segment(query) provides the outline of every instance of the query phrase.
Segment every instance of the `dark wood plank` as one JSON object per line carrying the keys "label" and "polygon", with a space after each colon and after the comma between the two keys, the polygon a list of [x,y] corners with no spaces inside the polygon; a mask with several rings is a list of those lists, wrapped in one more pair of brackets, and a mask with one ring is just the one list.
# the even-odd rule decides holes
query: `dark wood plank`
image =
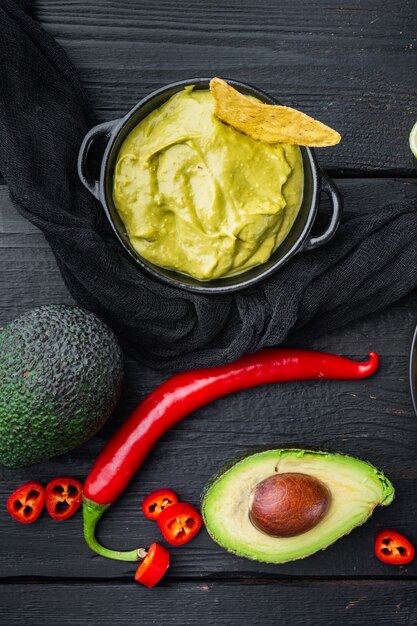
{"label": "dark wood plank", "polygon": [[29,626],[54,626],[58,623],[77,625],[93,624],[126,626],[141,623],[157,625],[236,624],[260,624],[264,626],[325,626],[336,624],[343,626],[411,626],[417,624],[417,609],[415,599],[417,584],[409,582],[358,582],[274,583],[234,584],[229,582],[217,583],[164,583],[150,591],[133,582],[125,585],[109,584],[57,584],[0,586],[0,622],[12,626],[22,625]]}
{"label": "dark wood plank", "polygon": [[[0,286],[1,300],[0,304],[1,324],[9,321],[32,306],[43,304],[69,301],[69,295],[64,285],[49,247],[41,233],[26,220],[20,216],[10,201],[7,187],[0,185],[0,253],[1,257]],[[417,181],[413,179],[341,179],[337,181],[345,197],[345,213],[378,210],[383,203],[399,200],[417,200]],[[322,203],[324,210],[328,205],[327,197],[323,195]]]}
{"label": "dark wood plank", "polygon": [[392,170],[414,172],[414,160],[408,148],[408,134],[416,118],[417,96],[415,77],[417,70],[416,40],[417,18],[414,0],[382,4],[376,0],[342,6],[338,0],[283,0],[278,3],[267,0],[216,0],[206,3],[195,0],[149,2],[145,0],[91,0],[87,3],[82,0],[37,0],[34,11],[41,23],[63,46],[78,69],[100,120],[116,118],[124,114],[143,96],[163,84],[189,77],[219,75],[239,79],[259,86],[289,105],[297,107],[338,129],[344,137],[341,146],[320,151],[320,160],[327,169],[338,170],[384,172]]}
{"label": "dark wood plank", "polygon": [[[124,495],[106,516],[100,531],[103,541],[114,547],[128,548],[140,543],[147,545],[159,537],[154,524],[144,520],[140,513],[140,501],[145,494],[168,483],[184,498],[198,504],[201,490],[210,475],[232,456],[260,445],[311,445],[336,449],[363,457],[381,466],[397,486],[397,499],[391,507],[378,510],[367,524],[327,550],[308,559],[279,567],[259,564],[228,555],[209,540],[204,531],[191,545],[174,551],[170,578],[216,576],[347,576],[416,577],[417,563],[395,570],[378,562],[373,556],[372,539],[382,526],[396,526],[416,542],[415,521],[417,514],[416,478],[417,419],[412,411],[407,378],[407,359],[413,329],[417,321],[417,293],[384,312],[317,339],[308,346],[362,358],[371,348],[381,354],[381,372],[367,381],[294,383],[260,388],[256,394],[242,392],[201,409],[167,434],[156,447]],[[23,527],[9,518],[3,507],[7,496],[20,482],[35,477],[46,482],[58,474],[69,474],[84,478],[100,448],[129,411],[165,377],[162,373],[146,369],[128,359],[124,394],[116,413],[96,438],[70,454],[35,467],[18,470],[0,469],[0,535],[3,539],[0,577],[38,576],[93,577],[131,577],[132,566],[102,559],[89,552],[83,540],[80,515],[60,525],[44,515],[35,527]],[[39,232],[16,214],[3,187],[0,191],[0,294],[0,324],[4,324],[28,308],[47,302],[70,302],[53,257]],[[416,197],[417,181],[375,180],[340,180],[349,210],[367,210],[391,199]],[[362,208],[360,198],[366,198],[367,206]]]}
{"label": "dark wood plank", "polygon": [[21,312],[42,304],[66,302],[72,302],[65,286],[50,248],[42,234],[28,221],[19,215],[10,200],[8,191],[6,186],[0,184],[0,286],[2,318],[0,324],[12,319]]}
{"label": "dark wood plank", "polygon": [[[379,351],[383,359],[380,373],[368,381],[352,382],[295,383],[260,388],[256,394],[240,393],[201,409],[169,432],[157,445],[123,496],[105,517],[100,532],[102,541],[121,550],[149,543],[160,538],[154,524],[143,519],[140,511],[140,501],[147,493],[161,486],[172,486],[183,498],[198,504],[200,491],[208,479],[227,459],[260,445],[273,446],[300,444],[344,451],[370,460],[383,468],[397,487],[397,499],[391,507],[378,510],[367,524],[327,550],[306,560],[276,567],[243,560],[225,553],[202,532],[189,546],[174,550],[175,557],[171,576],[240,575],[243,571],[247,574],[361,576],[393,576],[392,568],[377,561],[373,555],[373,537],[384,526],[399,528],[416,542],[415,521],[417,514],[415,449],[417,444],[417,421],[412,411],[408,392],[406,355],[416,317],[415,310],[397,309],[347,328],[341,342],[337,336],[325,336],[310,346],[360,357],[371,347]],[[36,575],[109,577],[130,575],[131,566],[101,559],[89,552],[83,540],[80,516],[60,524],[44,516],[34,529],[23,527],[12,521],[2,507],[0,514],[0,532],[7,544],[7,558],[1,559],[0,576]],[[0,501],[4,503],[7,496],[17,484],[32,477],[47,481],[60,474],[72,474],[84,479],[94,458],[116,427],[138,401],[158,383],[161,375],[128,361],[124,396],[115,415],[93,440],[65,456],[31,468],[1,471]],[[417,562],[395,571],[395,575],[417,576]]]}

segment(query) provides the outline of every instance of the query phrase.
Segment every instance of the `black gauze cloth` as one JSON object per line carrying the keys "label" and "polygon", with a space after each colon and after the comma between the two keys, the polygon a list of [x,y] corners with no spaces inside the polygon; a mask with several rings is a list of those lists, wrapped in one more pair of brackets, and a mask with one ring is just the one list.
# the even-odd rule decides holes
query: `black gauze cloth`
{"label": "black gauze cloth", "polygon": [[336,236],[323,248],[297,256],[270,278],[252,288],[229,295],[203,295],[181,291],[153,280],[129,260],[114,237],[99,204],[82,185],[77,176],[76,161],[82,139],[95,120],[79,78],[60,46],[24,11],[25,3],[0,0],[0,169],[9,187],[12,199],[19,212],[42,230],[54,253],[68,289],[79,304],[97,313],[111,326],[136,358],[155,368],[184,369],[222,363],[265,346],[276,346],[295,334],[304,337],[337,328],[359,317],[386,307],[417,286],[417,213],[414,206],[400,202],[382,208],[375,206],[359,216],[346,217]]}

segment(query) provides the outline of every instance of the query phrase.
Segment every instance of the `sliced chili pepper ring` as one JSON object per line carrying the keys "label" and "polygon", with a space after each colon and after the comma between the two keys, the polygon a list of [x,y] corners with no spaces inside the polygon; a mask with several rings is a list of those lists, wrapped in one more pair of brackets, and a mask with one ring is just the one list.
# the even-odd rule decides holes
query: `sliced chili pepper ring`
{"label": "sliced chili pepper ring", "polygon": [[27,524],[33,523],[39,516],[43,509],[45,502],[45,487],[38,481],[29,481],[19,486],[9,497],[7,503],[7,509],[10,515],[16,520],[22,523]]}
{"label": "sliced chili pepper ring", "polygon": [[404,565],[411,562],[413,559],[416,551],[410,541],[399,532],[389,529],[385,529],[379,533],[375,541],[375,553],[379,560],[386,563],[397,565]]}
{"label": "sliced chili pepper ring", "polygon": [[111,550],[101,545],[95,537],[96,527],[103,515],[121,494],[156,442],[166,431],[192,412],[212,401],[240,390],[264,384],[297,380],[354,379],[366,378],[374,373],[378,366],[378,355],[371,351],[368,361],[358,362],[335,355],[310,351],[283,349],[266,349],[247,355],[230,364],[180,373],[167,380],[142,401],[107,444],[96,461],[84,485],[84,535],[87,543],[93,551],[108,558],[125,561],[135,561],[140,558],[138,549],[127,551]]}
{"label": "sliced chili pepper ring", "polygon": [[135,575],[135,580],[147,587],[153,587],[160,581],[169,567],[170,557],[168,550],[156,543],[153,543],[150,547],[144,559],[140,564]]}
{"label": "sliced chili pepper ring", "polygon": [[177,503],[162,511],[157,520],[159,528],[164,538],[172,545],[178,546],[187,543],[197,534],[201,527],[202,523],[202,518],[196,509],[190,503]]}
{"label": "sliced chili pepper ring", "polygon": [[83,487],[80,481],[70,477],[58,477],[50,482],[46,488],[46,505],[49,515],[54,519],[59,521],[67,519],[73,515],[78,509],[82,502],[82,491]]}
{"label": "sliced chili pepper ring", "polygon": [[174,491],[167,489],[161,489],[153,492],[145,498],[142,504],[142,509],[145,516],[150,519],[156,520],[162,511],[172,505],[178,502],[178,498]]}

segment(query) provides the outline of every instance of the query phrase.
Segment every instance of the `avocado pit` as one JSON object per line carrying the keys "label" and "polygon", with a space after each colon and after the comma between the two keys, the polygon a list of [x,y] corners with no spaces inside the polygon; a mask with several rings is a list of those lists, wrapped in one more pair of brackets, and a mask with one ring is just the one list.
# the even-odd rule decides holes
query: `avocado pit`
{"label": "avocado pit", "polygon": [[312,476],[301,473],[283,473],[270,476],[257,484],[251,492],[249,504],[249,518],[253,525],[259,530],[273,537],[291,537],[307,532],[316,526],[323,518],[328,510],[331,500],[331,493],[324,483]]}

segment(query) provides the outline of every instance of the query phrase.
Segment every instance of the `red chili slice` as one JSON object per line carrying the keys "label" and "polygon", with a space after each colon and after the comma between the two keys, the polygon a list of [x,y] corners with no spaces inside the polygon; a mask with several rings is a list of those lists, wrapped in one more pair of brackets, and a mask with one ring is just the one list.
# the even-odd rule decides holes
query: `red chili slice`
{"label": "red chili slice", "polygon": [[169,551],[156,543],[153,543],[150,547],[145,558],[140,564],[135,575],[135,580],[147,587],[153,587],[159,582],[169,567],[170,557]]}
{"label": "red chili slice", "polygon": [[70,477],[58,477],[50,482],[46,488],[46,505],[49,515],[56,520],[60,521],[65,520],[72,516],[78,509],[82,502],[82,493],[83,485],[77,480]]}
{"label": "red chili slice", "polygon": [[161,532],[166,541],[172,545],[178,546],[187,543],[197,534],[201,527],[202,523],[202,518],[196,509],[190,503],[176,503],[161,512],[157,520],[158,525]]}
{"label": "red chili slice", "polygon": [[22,523],[27,524],[33,523],[37,519],[41,513],[45,503],[45,487],[38,481],[29,481],[19,486],[9,497],[7,503],[7,509],[10,515],[16,520]]}
{"label": "red chili slice", "polygon": [[247,355],[230,364],[180,373],[167,380],[142,401],[122,426],[113,436],[100,454],[84,484],[84,536],[91,549],[104,557],[127,561],[137,561],[137,549],[124,552],[107,549],[100,545],[95,536],[96,527],[103,514],[119,497],[154,445],[167,430],[194,411],[208,403],[237,391],[263,384],[288,381],[318,379],[351,379],[366,378],[375,372],[378,366],[378,354],[371,352],[368,361],[359,363],[336,355],[291,349],[265,349],[256,353]]}
{"label": "red chili slice", "polygon": [[398,532],[390,529],[385,529],[379,533],[375,541],[375,551],[377,558],[383,562],[398,565],[403,565],[409,563],[413,560],[415,554],[415,550],[411,542]]}
{"label": "red chili slice", "polygon": [[161,512],[168,507],[178,502],[178,498],[174,491],[167,489],[160,489],[149,494],[144,500],[142,504],[142,509],[145,516],[150,519],[156,520]]}

